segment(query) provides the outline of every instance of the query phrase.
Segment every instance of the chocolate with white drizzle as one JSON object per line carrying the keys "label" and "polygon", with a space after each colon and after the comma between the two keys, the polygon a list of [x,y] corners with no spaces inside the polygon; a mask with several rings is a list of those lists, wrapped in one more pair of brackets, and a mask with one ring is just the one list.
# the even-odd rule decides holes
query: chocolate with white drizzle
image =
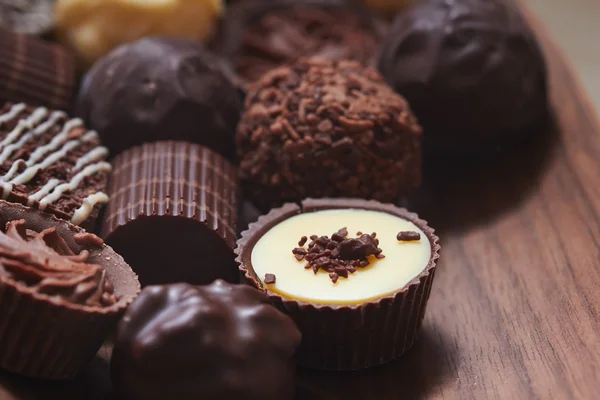
{"label": "chocolate with white drizzle", "polygon": [[43,107],[35,108],[22,104],[7,104],[0,111],[0,192],[2,199],[27,205],[49,212],[76,225],[91,227],[96,219],[100,206],[108,201],[108,196],[104,193],[111,167],[106,161],[108,150],[101,146],[96,132],[86,130],[81,119],[69,119],[65,112],[49,110]]}

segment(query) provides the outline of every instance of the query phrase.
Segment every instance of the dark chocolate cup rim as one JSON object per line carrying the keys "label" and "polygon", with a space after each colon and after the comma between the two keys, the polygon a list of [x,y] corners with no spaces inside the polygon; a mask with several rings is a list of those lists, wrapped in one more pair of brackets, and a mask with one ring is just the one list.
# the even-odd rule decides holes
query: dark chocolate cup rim
{"label": "dark chocolate cup rim", "polygon": [[[242,232],[235,249],[236,261],[246,280],[250,281],[252,285],[270,297],[275,299],[283,304],[296,304],[302,307],[311,307],[317,309],[330,309],[334,310],[347,309],[357,310],[369,304],[391,301],[406,294],[412,287],[421,285],[423,280],[435,270],[441,247],[439,243],[439,237],[435,235],[435,230],[428,225],[427,221],[419,218],[417,214],[409,211],[405,208],[398,207],[390,203],[383,203],[373,200],[369,200],[345,198],[331,198],[315,199],[309,198],[304,200],[300,204],[292,203],[287,203],[263,215],[255,222],[250,224],[247,230]],[[401,288],[390,294],[357,304],[342,305],[332,304],[319,304],[288,298],[268,289],[256,275],[250,261],[253,248],[260,238],[271,228],[284,220],[301,213],[312,212],[332,209],[359,209],[385,212],[407,220],[413,223],[424,232],[428,239],[431,247],[431,253],[428,263],[424,269]]]}
{"label": "dark chocolate cup rim", "polygon": [[[27,286],[9,277],[0,275],[0,283],[11,287],[20,293],[28,296],[34,301],[47,303],[59,309],[85,313],[89,315],[103,315],[116,314],[126,309],[135,299],[142,289],[136,274],[120,255],[113,250],[109,245],[104,244],[98,253],[103,257],[110,257],[113,261],[115,258],[117,264],[125,267],[134,285],[132,285],[133,290],[128,290],[130,285],[111,282],[115,289],[122,287],[126,293],[121,295],[119,300],[114,304],[108,307],[92,306],[73,303],[69,301],[37,292],[36,288]],[[46,223],[50,223],[59,228],[73,232],[73,236],[78,233],[87,233],[86,230],[67,221],[59,219],[54,215],[17,203],[11,203],[0,199],[0,218],[1,220],[5,208],[12,208],[20,211],[25,215],[28,213],[34,213]],[[70,237],[67,243],[70,247],[72,241]],[[27,224],[32,224],[26,218],[22,218],[26,220]],[[99,263],[105,270],[105,266]],[[26,227],[34,227],[30,225]]]}

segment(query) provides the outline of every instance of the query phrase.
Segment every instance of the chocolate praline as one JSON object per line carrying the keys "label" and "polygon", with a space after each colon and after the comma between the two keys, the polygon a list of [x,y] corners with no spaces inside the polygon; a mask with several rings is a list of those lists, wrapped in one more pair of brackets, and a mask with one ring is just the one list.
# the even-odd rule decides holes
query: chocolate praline
{"label": "chocolate praline", "polygon": [[381,51],[379,68],[388,82],[401,94],[407,98],[424,129],[426,147],[448,154],[465,154],[488,150],[520,140],[546,120],[547,110],[546,66],[542,52],[530,27],[511,2],[496,0],[431,0],[416,2],[404,12],[398,14]]}
{"label": "chocolate praline", "polygon": [[98,237],[53,216],[25,206],[0,201],[0,228],[4,233],[0,234],[0,327],[0,368],[30,377],[55,380],[72,378],[92,359],[123,313],[139,292],[140,286],[136,276],[127,263]]}
{"label": "chocolate praline", "polygon": [[387,24],[358,2],[353,0],[249,0],[238,2],[228,8],[215,42],[212,47],[230,61],[238,75],[247,82],[253,82],[270,69],[280,66],[293,63],[302,57],[320,57],[332,60],[352,59],[358,61],[365,65],[375,66],[379,47],[387,29]]}
{"label": "chocolate praline", "polygon": [[83,80],[76,104],[76,114],[87,122],[90,127],[98,132],[103,143],[115,155],[136,145],[159,140],[181,140],[204,145],[231,159],[235,156],[234,139],[235,128],[240,117],[242,102],[240,94],[226,65],[200,43],[188,40],[157,37],[149,37],[119,47],[97,62]]}
{"label": "chocolate praline", "polygon": [[146,287],[128,311],[119,326],[111,362],[112,381],[116,391],[122,398],[130,400],[146,400],[171,398],[181,400],[202,398],[207,400],[234,399],[263,400],[284,400],[293,398],[295,373],[293,356],[301,337],[293,321],[270,305],[266,296],[247,285],[232,285],[219,280],[205,287],[182,284]]}
{"label": "chocolate praline", "polygon": [[421,129],[407,102],[390,88],[376,70],[365,67],[355,61],[329,61],[313,58],[303,59],[292,65],[280,67],[267,73],[257,82],[249,86],[245,110],[237,130],[236,141],[240,164],[240,176],[246,197],[264,211],[288,201],[299,201],[307,197],[347,197],[370,198],[382,201],[393,202],[420,184]]}
{"label": "chocolate praline", "polygon": [[[302,333],[302,341],[298,353],[298,364],[308,367],[327,370],[354,370],[376,366],[397,358],[410,348],[418,336],[433,282],[440,248],[439,239],[425,221],[405,209],[371,200],[322,198],[318,199],[306,199],[299,204],[289,203],[262,216],[241,235],[236,250],[238,262],[247,282],[267,294],[274,305],[292,318]],[[418,240],[405,241],[397,236],[402,230],[421,235]]]}

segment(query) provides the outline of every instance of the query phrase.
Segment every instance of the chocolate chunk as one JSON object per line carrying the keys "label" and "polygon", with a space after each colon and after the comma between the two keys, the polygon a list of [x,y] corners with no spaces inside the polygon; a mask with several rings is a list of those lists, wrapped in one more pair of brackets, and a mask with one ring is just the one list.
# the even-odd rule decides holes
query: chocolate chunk
{"label": "chocolate chunk", "polygon": [[[0,107],[6,102],[23,102],[33,106],[42,106],[67,111],[71,111],[76,81],[76,74],[74,62],[69,53],[59,45],[41,40],[28,35],[15,33],[0,27],[0,56],[3,60],[0,64]],[[0,26],[3,13],[1,7],[8,7],[0,2]]]}
{"label": "chocolate chunk", "polygon": [[386,24],[367,9],[353,1],[321,0],[276,0],[278,1],[247,2],[228,8],[217,42],[213,47],[231,61],[237,73],[248,82],[253,82],[269,70],[279,66],[293,63],[302,57],[317,57],[333,60],[356,60],[365,65],[375,65],[380,41],[383,39],[387,28]]}
{"label": "chocolate chunk", "polygon": [[364,234],[357,239],[346,239],[341,242],[339,246],[340,258],[346,260],[351,260],[364,258],[377,253],[377,245],[372,235]]}
{"label": "chocolate chunk", "polygon": [[546,66],[542,52],[530,27],[512,2],[500,0],[431,0],[416,2],[406,10],[398,14],[381,51],[379,67],[388,82],[408,100],[426,133],[425,143],[432,149],[449,154],[476,153],[522,139],[525,134],[543,131],[534,129],[548,114]]}
{"label": "chocolate chunk", "polygon": [[113,155],[145,142],[164,140],[179,140],[202,144],[233,160],[235,152],[234,139],[235,129],[240,117],[242,104],[240,95],[227,71],[226,65],[197,42],[184,40],[153,37],[143,39],[121,46],[99,61],[84,78],[77,101],[76,113],[98,132],[103,142],[110,150]]}
{"label": "chocolate chunk", "polygon": [[14,104],[8,103],[0,109],[0,189],[2,198],[11,202],[16,202],[40,209],[87,228],[93,228],[101,206],[109,200],[105,191],[111,166],[106,160],[108,153],[107,149],[101,146],[97,134],[92,131],[87,131],[80,119],[69,119],[63,111],[52,111],[42,107],[37,108],[29,107],[22,103]]}
{"label": "chocolate chunk", "polygon": [[397,240],[400,241],[416,241],[420,240],[421,236],[420,233],[413,231],[402,231],[397,234]]}
{"label": "chocolate chunk", "polygon": [[[127,311],[118,328],[111,364],[112,383],[121,398],[130,400],[161,399],[195,400],[199,398],[212,400],[223,399],[278,400],[293,398],[295,375],[294,353],[300,342],[301,335],[293,321],[271,305],[265,295],[246,285],[231,285],[219,280],[208,286],[200,287],[187,284],[146,287],[138,299]],[[164,367],[169,366],[169,373]]]}
{"label": "chocolate chunk", "polygon": [[[311,241],[308,246],[309,250],[308,252],[302,247],[292,249],[292,252],[298,261],[306,260],[305,270],[311,268],[316,275],[320,269],[328,272],[333,283],[337,282],[340,276],[348,279],[348,273],[354,273],[357,266],[364,268],[369,265],[368,257],[373,255],[378,259],[383,258],[382,249],[378,248],[379,241],[374,239],[375,233],[371,235],[366,234],[362,235],[358,238],[352,238],[346,239],[348,232],[347,228],[342,228],[333,234],[331,239],[325,236],[310,235]],[[304,245],[306,236],[303,236],[300,242]]]}
{"label": "chocolate chunk", "polygon": [[120,253],[140,276],[143,285],[164,283],[185,282],[197,284],[207,284],[219,278],[234,282],[238,280],[238,271],[234,261],[233,249],[235,245],[236,235],[237,192],[236,169],[221,156],[207,148],[194,144],[182,142],[155,142],[132,148],[116,157],[114,161],[114,171],[109,189],[112,199],[105,214],[103,226],[103,236],[106,242]]}
{"label": "chocolate chunk", "polygon": [[275,284],[276,282],[276,277],[274,274],[268,273],[266,275],[265,273],[264,282],[266,284]]}
{"label": "chocolate chunk", "polygon": [[[407,103],[390,88],[376,71],[349,61],[333,62],[311,59],[272,70],[256,83],[250,86],[246,100],[246,110],[237,129],[237,148],[240,159],[240,176],[246,196],[260,209],[265,210],[287,201],[299,201],[307,197],[342,197],[373,198],[390,203],[420,184],[420,154],[421,130]],[[322,121],[329,121],[333,127],[328,133],[319,132],[318,127]],[[331,145],[316,141],[314,137],[326,134],[332,139]],[[281,127],[286,120],[298,135],[294,136]],[[277,111],[268,113],[264,110],[277,105]]]}
{"label": "chocolate chunk", "polygon": [[303,246],[304,246],[308,239],[306,236],[302,236],[299,242],[298,241],[298,246],[302,247]]}

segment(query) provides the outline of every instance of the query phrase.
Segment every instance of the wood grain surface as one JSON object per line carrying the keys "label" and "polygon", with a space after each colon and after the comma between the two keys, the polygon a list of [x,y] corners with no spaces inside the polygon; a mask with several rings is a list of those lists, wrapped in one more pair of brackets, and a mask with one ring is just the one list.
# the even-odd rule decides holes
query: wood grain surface
{"label": "wood grain surface", "polygon": [[[456,163],[428,171],[424,188],[410,203],[435,228],[442,239],[442,260],[437,273],[420,340],[403,358],[389,365],[361,372],[340,374],[299,371],[298,399],[600,399],[600,127],[593,111],[568,65],[536,20],[525,10],[543,43],[550,68],[552,99],[555,111],[555,119],[522,146],[500,157],[472,163]],[[105,349],[74,383],[41,383],[0,373],[0,399],[111,399]]]}

